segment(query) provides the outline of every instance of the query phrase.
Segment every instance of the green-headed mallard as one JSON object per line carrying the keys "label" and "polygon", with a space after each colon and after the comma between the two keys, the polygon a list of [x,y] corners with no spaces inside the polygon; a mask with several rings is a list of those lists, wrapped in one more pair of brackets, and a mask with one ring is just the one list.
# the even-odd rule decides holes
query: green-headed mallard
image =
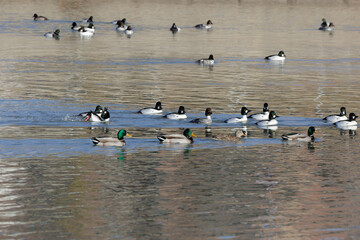
{"label": "green-headed mallard", "polygon": [[92,142],[96,145],[105,146],[125,146],[126,144],[124,138],[126,136],[131,137],[131,135],[127,133],[127,131],[123,129],[119,131],[117,135],[117,138],[109,137],[95,137],[91,138]]}
{"label": "green-headed mallard", "polygon": [[191,131],[190,129],[185,129],[182,135],[180,134],[161,135],[157,137],[161,143],[167,143],[169,144],[174,143],[185,143],[190,144],[188,143],[193,143],[193,137],[196,137]]}
{"label": "green-headed mallard", "polygon": [[316,133],[315,127],[312,126],[308,128],[308,130],[307,135],[303,134],[295,133],[284,134],[281,136],[283,140],[288,140],[292,141],[296,140],[297,141],[310,142],[315,140],[315,138],[313,134]]}

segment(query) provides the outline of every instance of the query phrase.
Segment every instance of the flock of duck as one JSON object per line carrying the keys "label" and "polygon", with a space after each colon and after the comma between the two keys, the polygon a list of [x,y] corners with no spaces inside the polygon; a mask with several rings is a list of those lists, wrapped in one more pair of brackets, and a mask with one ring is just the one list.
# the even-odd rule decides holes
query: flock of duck
{"label": "flock of duck", "polygon": [[[251,120],[258,126],[265,129],[278,125],[277,117],[279,117],[274,111],[270,111],[268,103],[264,103],[262,112],[250,115],[247,114],[251,112],[247,107],[242,107],[240,116],[231,118],[224,120],[225,123],[232,124],[240,123],[244,124]],[[346,115],[346,108],[341,106],[339,114],[334,114],[323,118],[324,121],[335,125],[341,129],[353,129],[357,127],[356,116],[354,113],[350,113],[349,118]],[[162,115],[163,111],[161,102],[156,102],[155,107],[143,108],[138,111],[139,114],[150,115],[160,115],[164,118],[172,120],[182,120],[187,119],[187,117],[184,106],[180,106],[177,112],[173,112]],[[193,137],[196,137],[188,127],[182,134],[161,135],[157,136],[158,140],[162,143],[193,143]],[[108,122],[110,119],[110,114],[105,106],[104,110],[99,104],[94,111],[83,112],[79,114],[84,121],[103,122]],[[93,137],[92,140],[95,145],[108,146],[123,146],[126,144],[124,138],[126,136],[131,136],[123,129],[118,132],[117,138],[105,137],[107,138]],[[294,133],[284,134],[280,137],[286,141],[294,141],[311,142],[315,141],[314,133],[316,133],[315,127],[310,126],[306,134]],[[216,140],[239,141],[244,137],[247,136],[247,132],[243,129],[230,134],[220,134],[212,137]],[[200,118],[192,119],[189,123],[193,123],[209,125],[212,123],[212,112],[211,108],[206,108],[205,113],[205,118]]]}

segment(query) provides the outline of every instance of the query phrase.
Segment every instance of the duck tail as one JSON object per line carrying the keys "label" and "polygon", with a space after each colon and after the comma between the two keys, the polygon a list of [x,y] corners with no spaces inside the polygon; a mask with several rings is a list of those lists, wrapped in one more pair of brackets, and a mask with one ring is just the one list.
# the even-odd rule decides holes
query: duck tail
{"label": "duck tail", "polygon": [[96,145],[101,142],[95,137],[92,137],[91,140],[94,144],[95,145]]}
{"label": "duck tail", "polygon": [[166,138],[165,136],[157,136],[157,137],[160,142],[164,142]]}

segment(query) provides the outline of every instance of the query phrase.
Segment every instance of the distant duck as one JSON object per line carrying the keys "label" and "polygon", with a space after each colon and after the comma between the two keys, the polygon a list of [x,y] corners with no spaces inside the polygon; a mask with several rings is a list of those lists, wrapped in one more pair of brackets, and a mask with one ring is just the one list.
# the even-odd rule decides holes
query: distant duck
{"label": "distant duck", "polygon": [[125,34],[128,35],[128,36],[133,34],[134,33],[131,26],[127,26],[127,29],[125,30]]}
{"label": "distant duck", "polygon": [[312,126],[308,128],[308,130],[307,135],[303,134],[295,133],[284,134],[280,137],[284,140],[295,141],[311,142],[315,140],[315,138],[313,134],[318,132],[314,129],[316,128]]}
{"label": "distant duck", "polygon": [[212,24],[213,24],[211,20],[208,20],[206,24],[199,24],[195,25],[195,28],[202,29],[210,29],[212,28]]}
{"label": "distant duck", "polygon": [[95,137],[91,138],[91,141],[95,144],[93,145],[106,146],[125,146],[126,144],[125,140],[124,139],[125,136],[130,137],[131,137],[131,135],[127,133],[127,131],[123,129],[119,131],[117,135],[117,138],[109,137]]}
{"label": "distant duck", "polygon": [[85,27],[82,26],[78,31],[79,31],[80,36],[89,37],[94,35],[94,32],[85,30]]}
{"label": "distant duck", "polygon": [[346,109],[345,107],[341,107],[340,110],[340,114],[336,115],[330,115],[322,119],[328,122],[333,123],[344,120],[347,120],[348,119],[346,115]]}
{"label": "distant duck", "polygon": [[89,27],[84,27],[84,30],[87,31],[94,33],[95,33],[95,28],[93,24],[94,23],[91,23],[87,26]]}
{"label": "distant duck", "polygon": [[102,116],[101,115],[103,111],[103,108],[99,105],[97,105],[94,112],[93,111],[83,112],[77,115],[82,117],[85,118],[89,115],[89,114],[93,112],[94,113],[98,115],[98,116]]}
{"label": "distant duck", "polygon": [[236,123],[243,123],[247,122],[248,119],[247,116],[248,113],[252,111],[250,109],[249,111],[246,107],[242,107],[241,112],[241,117],[237,118],[238,117],[232,118],[225,120],[225,123],[231,123],[229,124]]}
{"label": "distant duck", "polygon": [[210,124],[212,123],[212,121],[211,116],[212,112],[211,108],[206,108],[205,113],[206,118],[201,118],[195,119],[189,122],[194,123]]}
{"label": "distant duck", "polygon": [[205,58],[203,59],[197,60],[197,64],[198,63],[201,65],[213,65],[214,63],[214,58],[212,53],[211,55],[210,53],[209,58]]}
{"label": "distant duck", "polygon": [[272,55],[265,57],[266,60],[275,61],[284,61],[286,57],[286,54],[285,56],[284,51],[280,51],[277,55]]}
{"label": "distant duck", "polygon": [[164,118],[167,118],[172,120],[176,120],[185,119],[187,118],[184,106],[180,106],[177,113],[169,113],[164,116]]}
{"label": "distant duck", "polygon": [[124,24],[126,23],[122,21],[118,21],[117,24],[116,30],[119,31],[125,31],[128,27],[128,26]]}
{"label": "distant duck", "polygon": [[145,115],[153,115],[160,114],[164,111],[162,111],[162,106],[160,101],[158,102],[156,102],[156,104],[154,108],[144,108],[138,111],[138,113],[144,114]]}
{"label": "distant duck", "polygon": [[242,140],[242,138],[247,136],[247,131],[243,129],[238,129],[234,132],[236,133],[224,134],[219,134],[214,136],[213,139],[217,140],[234,141],[238,141]]}
{"label": "distant duck", "polygon": [[121,19],[123,20],[115,20],[111,22],[112,24],[117,25],[118,25],[119,22],[123,22],[123,24],[126,24],[126,18]]}
{"label": "distant duck", "polygon": [[180,144],[178,143],[188,144],[193,143],[193,137],[196,137],[192,132],[190,129],[185,129],[183,133],[184,134],[177,134],[161,135],[157,137],[160,142],[160,143],[164,143],[169,144],[175,143]]}
{"label": "distant duck", "polygon": [[173,33],[177,32],[181,30],[179,27],[178,28],[174,22],[172,26],[170,29],[170,31],[174,32]]}
{"label": "distant duck", "polygon": [[327,19],[323,18],[322,21],[321,25],[319,29],[319,30],[326,31],[330,31],[334,30],[334,26],[335,27],[333,23],[331,21],[330,23],[325,20]]}
{"label": "distant duck", "polygon": [[38,16],[36,13],[33,15],[34,21],[43,21],[48,20],[48,18],[43,16]]}
{"label": "distant duck", "polygon": [[356,126],[357,126],[356,118],[359,117],[354,114],[355,113],[350,113],[349,118],[350,119],[346,120],[339,121],[335,123],[333,123],[337,126],[335,127],[346,129],[347,127]]}
{"label": "distant duck", "polygon": [[90,18],[86,18],[81,21],[85,23],[89,23],[93,22],[93,16],[88,17]]}
{"label": "distant duck", "polygon": [[278,117],[274,111],[272,111],[269,113],[269,117],[268,120],[262,120],[256,123],[256,125],[261,126],[259,127],[270,126],[274,126],[278,124],[277,120],[274,118]]}
{"label": "distant duck", "polygon": [[59,36],[60,31],[61,30],[57,29],[53,32],[49,32],[44,34],[45,37],[50,38],[54,38],[59,39],[60,35]]}
{"label": "distant duck", "polygon": [[263,112],[264,113],[259,113],[250,115],[248,118],[253,119],[258,121],[263,120],[267,120],[269,117],[269,110],[268,103],[264,103]]}
{"label": "distant duck", "polygon": [[78,23],[74,22],[73,21],[71,29],[75,31],[79,31],[79,30],[82,26],[77,25],[77,24]]}
{"label": "distant duck", "polygon": [[84,119],[84,121],[97,122],[109,122],[110,118],[110,114],[107,109],[106,106],[100,116],[97,113],[90,111],[90,113],[88,113]]}

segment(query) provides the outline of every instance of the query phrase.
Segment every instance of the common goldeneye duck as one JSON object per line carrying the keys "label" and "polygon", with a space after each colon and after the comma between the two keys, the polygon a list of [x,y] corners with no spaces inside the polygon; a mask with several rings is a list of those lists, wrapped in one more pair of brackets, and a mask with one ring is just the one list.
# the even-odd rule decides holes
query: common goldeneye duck
{"label": "common goldeneye duck", "polygon": [[272,111],[269,113],[269,117],[268,120],[262,120],[256,123],[256,125],[261,126],[259,127],[269,126],[273,126],[278,124],[277,120],[274,118],[278,117],[274,111]]}
{"label": "common goldeneye duck", "polygon": [[77,25],[77,24],[78,23],[74,22],[73,21],[71,29],[75,31],[79,31],[79,30],[82,26]]}
{"label": "common goldeneye duck", "polygon": [[82,20],[82,22],[87,23],[93,22],[93,16],[88,17],[90,18],[86,18]]}
{"label": "common goldeneye duck", "polygon": [[54,38],[59,39],[60,35],[59,36],[60,31],[61,30],[57,29],[53,32],[49,32],[44,34],[45,37],[50,38]]}
{"label": "common goldeneye duck", "polygon": [[127,35],[132,35],[133,33],[132,27],[131,26],[127,26],[127,30],[126,28],[125,33]]}
{"label": "common goldeneye duck", "polygon": [[209,58],[205,59],[207,58],[203,59],[197,60],[197,64],[198,63],[202,65],[213,65],[214,63],[214,58],[212,54],[211,55],[210,53]]}
{"label": "common goldeneye duck", "polygon": [[94,33],[95,32],[95,28],[93,24],[94,23],[91,23],[87,26],[89,27],[84,27],[85,32],[86,31],[89,31]]}
{"label": "common goldeneye duck", "polygon": [[36,13],[33,15],[34,21],[43,21],[48,20],[48,18],[43,16],[38,16]]}
{"label": "common goldeneye duck", "polygon": [[179,27],[178,28],[174,22],[172,26],[170,29],[170,31],[174,32],[173,33],[177,32],[181,30]]}
{"label": "common goldeneye duck", "polygon": [[213,24],[211,20],[208,20],[206,24],[199,24],[195,25],[195,28],[202,29],[208,29],[212,28],[212,24]]}
{"label": "common goldeneye duck", "polygon": [[263,120],[267,120],[269,117],[269,110],[268,103],[264,103],[263,112],[264,113],[260,113],[249,115],[251,116],[247,117],[258,121]]}
{"label": "common goldeneye duck", "polygon": [[177,113],[170,113],[165,115],[164,118],[166,118],[174,120],[186,119],[187,118],[184,106],[180,106]]}
{"label": "common goldeneye duck", "polygon": [[126,144],[125,140],[124,139],[125,136],[130,137],[131,137],[131,135],[127,133],[127,131],[123,129],[119,131],[117,135],[117,138],[107,137],[95,137],[91,138],[91,141],[95,144],[93,145],[106,146],[125,146]]}
{"label": "common goldeneye duck", "polygon": [[162,143],[170,144],[175,143],[179,144],[180,143],[188,144],[193,143],[193,137],[196,137],[196,135],[194,135],[190,129],[185,129],[183,133],[184,134],[177,134],[161,135],[157,136],[157,137],[161,144]]}
{"label": "common goldeneye duck", "polygon": [[234,132],[236,133],[224,134],[219,134],[214,136],[213,139],[217,140],[234,141],[238,141],[242,140],[242,138],[247,136],[247,131],[243,129],[238,129]]}
{"label": "common goldeneye duck", "polygon": [[211,124],[212,122],[211,116],[212,112],[211,108],[206,108],[205,113],[206,118],[202,118],[194,119],[189,122],[194,123],[198,123],[207,124]]}
{"label": "common goldeneye duck", "polygon": [[312,142],[315,140],[314,133],[316,133],[318,132],[314,129],[316,128],[312,126],[308,128],[308,130],[307,135],[303,134],[295,133],[284,134],[280,137],[284,140],[295,141]]}
{"label": "common goldeneye duck", "polygon": [[325,20],[327,19],[323,18],[322,21],[321,25],[319,29],[319,30],[326,31],[330,31],[334,30],[334,26],[335,27],[333,23],[331,21],[330,23]]}
{"label": "common goldeneye duck", "polygon": [[125,31],[128,27],[128,25],[127,27],[123,21],[118,21],[117,24],[116,30],[119,31]]}
{"label": "common goldeneye duck", "polygon": [[344,120],[347,120],[348,119],[346,115],[346,109],[345,107],[341,107],[340,110],[340,114],[336,115],[330,115],[322,119],[328,122],[333,123]]}
{"label": "common goldeneye duck", "polygon": [[[99,116],[101,116],[102,112],[103,112],[103,108],[99,105],[97,105],[94,112],[96,114]],[[77,115],[80,116],[84,118],[85,118],[93,111],[89,111],[87,112],[83,112]]]}
{"label": "common goldeneye duck", "polygon": [[349,118],[350,119],[346,120],[339,121],[333,124],[337,125],[335,126],[339,128],[344,128],[344,129],[351,126],[357,126],[356,118],[359,117],[354,114],[355,113],[350,113]]}
{"label": "common goldeneye duck", "polygon": [[85,30],[85,26],[84,28],[83,26],[78,30],[80,34],[80,36],[93,36],[94,34],[94,32]]}
{"label": "common goldeneye duck", "polygon": [[162,107],[161,102],[156,102],[156,104],[154,108],[144,108],[138,111],[138,113],[140,113],[146,115],[160,114],[164,111],[162,111]]}
{"label": "common goldeneye duck", "polygon": [[117,25],[118,25],[118,22],[124,22],[122,23],[126,24],[126,18],[121,19],[123,20],[115,20],[111,22],[112,24]]}
{"label": "common goldeneye duck", "polygon": [[247,120],[247,113],[251,112],[251,110],[249,110],[245,107],[242,107],[241,111],[241,115],[243,115],[239,118],[232,118],[225,120],[225,123],[237,123],[241,122],[242,123],[247,122],[248,118]]}
{"label": "common goldeneye duck", "polygon": [[100,116],[96,113],[91,111],[85,118],[84,121],[99,122],[109,122],[110,118],[110,114],[107,109],[106,106]]}
{"label": "common goldeneye duck", "polygon": [[286,56],[283,51],[281,51],[276,55],[272,55],[265,57],[266,60],[277,61],[284,61],[286,57]]}

